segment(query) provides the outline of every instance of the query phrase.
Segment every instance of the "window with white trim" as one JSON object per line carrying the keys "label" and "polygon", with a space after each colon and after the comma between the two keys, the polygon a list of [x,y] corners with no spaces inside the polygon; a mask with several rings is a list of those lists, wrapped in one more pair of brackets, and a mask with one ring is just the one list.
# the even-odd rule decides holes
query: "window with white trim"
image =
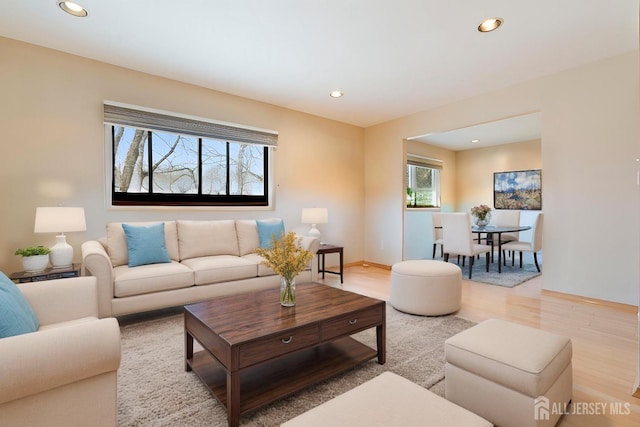
{"label": "window with white trim", "polygon": [[413,156],[408,155],[406,169],[406,202],[407,208],[415,208],[440,207],[440,176],[442,167],[442,163],[436,160]]}
{"label": "window with white trim", "polygon": [[271,132],[135,109],[105,103],[105,124],[109,127],[112,151],[112,205],[267,206],[269,199],[269,148],[277,146],[277,134]]}

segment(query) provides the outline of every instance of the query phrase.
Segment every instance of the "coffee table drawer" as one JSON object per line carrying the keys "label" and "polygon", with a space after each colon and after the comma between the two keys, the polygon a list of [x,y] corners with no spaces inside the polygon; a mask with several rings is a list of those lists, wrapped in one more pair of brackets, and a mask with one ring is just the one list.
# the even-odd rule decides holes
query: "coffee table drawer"
{"label": "coffee table drawer", "polygon": [[310,346],[317,344],[320,340],[319,327],[316,325],[297,329],[278,335],[258,340],[241,346],[239,353],[239,367],[241,368],[249,366],[256,363],[263,362],[272,358]]}
{"label": "coffee table drawer", "polygon": [[381,310],[375,306],[374,309],[370,309],[348,314],[329,321],[322,324],[322,340],[326,340],[340,336],[349,335],[363,329],[366,329],[378,324],[382,323],[383,318]]}

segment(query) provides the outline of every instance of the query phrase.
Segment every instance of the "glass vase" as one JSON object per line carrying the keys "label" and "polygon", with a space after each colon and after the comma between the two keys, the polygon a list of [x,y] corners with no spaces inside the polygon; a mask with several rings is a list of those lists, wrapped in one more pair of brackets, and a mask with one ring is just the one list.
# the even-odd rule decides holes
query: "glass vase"
{"label": "glass vase", "polygon": [[479,216],[475,216],[474,219],[475,224],[480,227],[484,227],[488,225],[491,219],[491,214],[490,212],[486,213],[486,214],[484,218],[480,218]]}
{"label": "glass vase", "polygon": [[280,298],[280,302],[282,306],[288,307],[295,306],[296,301],[295,290],[295,278],[288,279],[284,277],[281,277]]}

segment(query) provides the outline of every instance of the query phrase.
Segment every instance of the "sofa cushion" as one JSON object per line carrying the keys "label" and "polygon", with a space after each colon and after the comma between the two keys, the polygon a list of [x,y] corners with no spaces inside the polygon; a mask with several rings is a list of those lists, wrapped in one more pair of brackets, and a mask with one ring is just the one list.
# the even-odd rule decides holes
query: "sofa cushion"
{"label": "sofa cushion", "polygon": [[218,255],[216,256],[202,257],[185,260],[182,263],[190,268],[194,271],[194,281],[196,285],[204,285],[214,283],[252,278],[256,277],[258,273],[258,267],[255,262],[240,257],[228,255]]}
{"label": "sofa cushion", "polygon": [[197,221],[179,220],[177,222],[180,257],[181,260],[205,256],[222,255],[239,255],[238,242],[234,220]]}
{"label": "sofa cushion", "polygon": [[124,297],[161,291],[188,287],[193,285],[193,271],[187,267],[177,262],[173,261],[171,263],[161,264],[144,265],[130,268],[127,265],[115,267],[113,271],[114,275],[114,297]]}
{"label": "sofa cushion", "polygon": [[[260,245],[260,240],[258,232],[257,220],[236,220],[236,225],[240,257],[254,252]],[[277,223],[283,220],[279,218],[270,218],[261,220],[262,222]]]}
{"label": "sofa cushion", "polygon": [[252,253],[258,248],[260,243],[258,234],[257,225],[255,220],[236,220],[236,226],[239,248],[239,255],[242,256]]}
{"label": "sofa cushion", "polygon": [[[123,227],[121,222],[107,223],[106,249],[113,266],[115,267],[124,265],[128,265],[128,253],[127,242]],[[165,242],[168,254],[172,261],[179,261],[179,252],[177,234],[177,230],[175,221],[166,221],[164,224]],[[159,222],[128,222],[128,224],[136,226],[146,226],[156,224]]]}
{"label": "sofa cushion", "polygon": [[133,267],[141,265],[160,263],[169,263],[170,259],[166,248],[163,223],[146,226],[136,226],[128,224],[121,224],[126,236],[128,252],[128,266]]}
{"label": "sofa cushion", "polygon": [[83,317],[76,319],[58,322],[56,323],[45,325],[40,326],[38,330],[41,331],[53,329],[63,328],[72,325],[96,321],[99,318],[91,316]]}
{"label": "sofa cushion", "polygon": [[263,258],[255,253],[251,253],[244,256],[242,258],[258,265],[258,275],[259,277],[275,275],[276,273],[270,268],[262,264]]}
{"label": "sofa cushion", "polygon": [[38,329],[39,323],[37,318],[31,307],[22,293],[18,288],[5,274],[0,272],[0,338],[2,338],[34,332]]}
{"label": "sofa cushion", "polygon": [[270,248],[272,245],[272,240],[275,236],[276,241],[281,238],[285,231],[284,224],[282,220],[278,221],[269,221],[259,220],[256,221],[260,243],[260,248]]}

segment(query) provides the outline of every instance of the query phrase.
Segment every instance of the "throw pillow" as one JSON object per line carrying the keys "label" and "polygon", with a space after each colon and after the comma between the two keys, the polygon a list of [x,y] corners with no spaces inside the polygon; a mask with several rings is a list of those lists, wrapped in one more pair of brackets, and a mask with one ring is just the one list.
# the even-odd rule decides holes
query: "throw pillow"
{"label": "throw pillow", "polygon": [[122,224],[127,240],[128,258],[128,266],[133,267],[141,265],[160,263],[169,263],[170,260],[166,246],[164,230],[164,223],[159,223],[148,226],[135,226],[127,224]]}
{"label": "throw pillow", "polygon": [[264,221],[256,220],[257,226],[261,248],[271,248],[271,243],[272,235],[275,235],[277,240],[285,233],[284,224],[282,220],[276,221]]}
{"label": "throw pillow", "polygon": [[39,327],[39,322],[35,314],[22,293],[18,288],[7,276],[0,272],[0,338],[8,337],[37,331]]}

